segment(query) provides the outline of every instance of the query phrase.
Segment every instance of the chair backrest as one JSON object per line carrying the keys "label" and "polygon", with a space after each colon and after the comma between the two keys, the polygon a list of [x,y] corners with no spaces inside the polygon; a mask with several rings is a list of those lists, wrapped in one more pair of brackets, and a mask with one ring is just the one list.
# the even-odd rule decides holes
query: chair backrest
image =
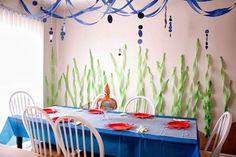
{"label": "chair backrest", "polygon": [[34,100],[33,99],[27,92],[23,91],[17,91],[13,93],[10,98],[9,103],[9,108],[12,115],[22,115],[24,110],[27,106],[35,106]]}
{"label": "chair backrest", "polygon": [[206,152],[212,143],[213,141],[212,154],[211,152],[211,157],[218,157],[221,151],[221,149],[227,137],[231,127],[232,121],[232,115],[228,112],[224,112],[219,119],[216,124],[207,143],[205,147],[205,150]]}
{"label": "chair backrest", "polygon": [[33,151],[41,156],[53,156],[53,146],[57,145],[56,146],[57,153],[59,156],[60,152],[60,151],[58,143],[54,133],[55,131],[54,124],[53,122],[47,113],[40,108],[36,106],[27,106],[23,113],[23,122],[30,139],[32,145]]}
{"label": "chair backrest", "polygon": [[75,116],[77,117],[71,116],[64,116],[59,118],[55,121],[55,125],[58,141],[64,156],[69,157],[73,156],[72,157],[76,156],[80,157],[80,153],[82,149],[83,153],[83,155],[81,155],[81,156],[86,157],[86,152],[91,152],[91,157],[95,156],[94,155],[94,149],[96,151],[95,152],[99,152],[100,157],[104,157],[104,145],[101,137],[97,130],[87,121],[82,118],[83,117]]}
{"label": "chair backrest", "polygon": [[133,98],[129,100],[128,100],[124,108],[124,112],[139,112],[146,113],[155,114],[155,109],[153,104],[151,100],[144,96],[137,96]]}

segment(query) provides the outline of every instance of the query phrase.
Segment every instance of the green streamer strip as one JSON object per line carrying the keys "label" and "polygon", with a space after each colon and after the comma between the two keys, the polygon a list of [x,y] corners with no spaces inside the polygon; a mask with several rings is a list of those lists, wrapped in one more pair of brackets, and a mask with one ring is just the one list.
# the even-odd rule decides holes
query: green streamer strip
{"label": "green streamer strip", "polygon": [[224,78],[226,78],[225,67],[225,63],[223,58],[221,55],[220,60],[221,64],[220,73],[222,82],[223,96],[224,110],[225,112],[228,111],[229,101],[232,94],[232,80],[229,80],[229,81]]}
{"label": "green streamer strip", "polygon": [[205,81],[206,87],[203,93],[202,94],[202,99],[204,114],[205,127],[204,128],[205,132],[205,136],[208,137],[210,136],[211,132],[211,127],[212,115],[211,117],[212,111],[212,106],[213,102],[212,97],[212,81],[210,79],[209,73],[211,66],[211,58],[209,54],[206,54],[207,66],[207,67],[205,75]]}
{"label": "green streamer strip", "polygon": [[159,92],[157,92],[157,88],[154,82],[154,77],[151,71],[150,67],[147,67],[148,72],[149,76],[150,83],[152,90],[154,103],[155,105],[155,113],[160,115],[164,115],[164,92],[166,91],[168,83],[168,79],[166,80],[165,81],[164,74],[164,65],[165,61],[166,53],[163,54],[162,62],[160,64],[157,60],[157,69],[160,76],[159,79],[160,88]]}
{"label": "green streamer strip", "polygon": [[174,96],[172,108],[172,115],[175,116],[182,116],[182,106],[184,106],[184,103],[182,99],[183,98],[186,82],[188,75],[188,66],[185,65],[185,62],[184,55],[181,55],[180,70],[180,77],[178,80],[176,73],[176,68],[174,68],[173,74],[172,74],[174,82],[173,88],[172,92],[173,91]]}
{"label": "green streamer strip", "polygon": [[[122,111],[123,111],[123,109],[125,104],[126,98],[126,91],[128,87],[129,84],[130,72],[129,68],[127,73],[125,72],[126,66],[126,59],[127,47],[126,44],[123,50],[123,58],[122,65],[120,69],[119,68],[115,59],[115,58],[111,52],[110,55],[114,68],[116,76],[118,79],[119,92],[120,96],[120,101],[119,110]],[[114,79],[112,74],[111,81],[113,85],[114,83]],[[115,91],[114,88],[113,90]]]}
{"label": "green streamer strip", "polygon": [[90,62],[91,74],[89,76],[91,77],[90,84],[91,82],[91,87],[90,85],[92,92],[91,90],[91,94],[94,95],[91,97],[95,97],[98,93],[97,94],[96,83],[97,85],[96,73],[94,67],[94,63],[91,49],[89,50]]}
{"label": "green streamer strip", "polygon": [[[65,92],[65,96],[66,104],[68,104],[68,95],[70,99],[74,107],[75,105],[76,107],[77,103],[75,98],[77,97],[73,96],[73,95],[70,89],[69,80],[69,65],[67,65],[67,70],[65,75],[63,72],[63,77],[65,85],[65,90],[66,88]],[[73,76],[73,85],[75,85],[75,77],[74,72],[72,72]],[[72,87],[75,88],[77,87]]]}
{"label": "green streamer strip", "polygon": [[91,69],[88,69],[88,72],[86,77],[87,81],[87,100],[88,108],[90,108],[90,104],[91,106],[90,102],[91,104],[90,100],[91,102],[90,95],[90,91],[91,85],[90,81]]}
{"label": "green streamer strip", "polygon": [[51,74],[50,76],[50,80],[49,82],[47,76],[44,77],[45,83],[44,83],[46,91],[46,103],[44,103],[46,107],[55,105],[60,91],[61,89],[61,83],[62,77],[61,77],[58,79],[56,71],[57,62],[56,57],[54,53],[53,47],[51,50],[50,63],[51,64],[50,69]]}
{"label": "green streamer strip", "polygon": [[192,78],[190,86],[190,91],[188,93],[187,98],[187,102],[185,108],[185,116],[188,117],[190,116],[191,112],[190,110],[192,105],[192,117],[196,117],[197,111],[197,106],[201,95],[200,88],[200,83],[201,82],[197,81],[198,71],[198,62],[200,55],[201,48],[200,41],[201,40],[197,39],[196,47],[196,51],[194,61],[192,67]]}
{"label": "green streamer strip", "polygon": [[[144,81],[147,69],[147,65],[148,53],[148,49],[146,49],[144,58],[143,60],[142,53],[142,49],[143,48],[139,47],[138,58],[138,73],[137,90],[137,95],[140,96],[144,96],[145,94],[145,83]],[[138,103],[136,108],[137,111],[139,111],[141,103],[142,102],[136,102]],[[144,108],[146,108],[146,105],[147,104],[142,104],[145,105]]]}

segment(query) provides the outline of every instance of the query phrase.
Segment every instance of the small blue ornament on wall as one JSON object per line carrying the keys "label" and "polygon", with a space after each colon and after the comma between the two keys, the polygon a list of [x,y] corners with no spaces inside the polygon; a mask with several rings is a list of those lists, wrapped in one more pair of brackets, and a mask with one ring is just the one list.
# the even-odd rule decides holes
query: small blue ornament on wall
{"label": "small blue ornament on wall", "polygon": [[170,36],[171,38],[172,28],[172,24],[173,20],[172,22],[172,16],[169,16],[169,30]]}
{"label": "small blue ornament on wall", "polygon": [[209,30],[207,28],[205,31],[206,40],[205,45],[205,49],[208,49],[209,47],[208,39],[209,35]]}
{"label": "small blue ornament on wall", "polygon": [[164,16],[165,14],[164,21],[164,28],[168,27],[167,26],[167,6],[165,6],[165,12]]}
{"label": "small blue ornament on wall", "polygon": [[53,40],[53,28],[51,26],[49,33],[49,39],[51,43]]}
{"label": "small blue ornament on wall", "polygon": [[66,32],[65,22],[64,22],[62,27],[61,28],[61,33],[60,31],[61,39],[62,40],[64,40],[64,38],[66,34],[65,30]]}
{"label": "small blue ornament on wall", "polygon": [[138,42],[139,45],[142,44],[143,40],[141,38],[143,35],[142,28],[143,30],[143,25],[139,25],[138,27],[139,31],[138,29],[138,34],[139,38],[137,42]]}
{"label": "small blue ornament on wall", "polygon": [[35,0],[33,2],[32,0],[32,5],[35,6],[39,5],[37,4],[39,3]]}
{"label": "small blue ornament on wall", "polygon": [[112,15],[108,15],[107,19],[108,21],[108,23],[112,23],[113,22],[113,18]]}

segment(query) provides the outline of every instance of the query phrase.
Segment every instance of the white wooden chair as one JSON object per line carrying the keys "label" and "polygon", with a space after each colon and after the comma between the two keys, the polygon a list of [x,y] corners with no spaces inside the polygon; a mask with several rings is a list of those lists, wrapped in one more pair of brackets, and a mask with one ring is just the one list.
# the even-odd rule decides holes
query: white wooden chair
{"label": "white wooden chair", "polygon": [[[41,156],[56,156],[60,154],[60,149],[54,134],[55,130],[53,121],[51,119],[47,113],[40,108],[36,106],[27,106],[23,113],[23,122],[30,139],[33,151]],[[56,153],[53,148],[56,144]],[[54,140],[55,145],[52,145],[52,140]]]}
{"label": "white wooden chair", "polygon": [[[216,124],[206,145],[204,151],[201,151],[201,157],[219,157],[222,147],[227,137],[231,127],[232,121],[232,115],[228,112],[226,112],[222,114],[222,115],[219,119]],[[212,143],[213,145],[212,150],[211,152],[207,151]]]}
{"label": "white wooden chair", "polygon": [[27,106],[35,106],[35,103],[32,97],[27,92],[23,91],[17,91],[13,93],[10,98],[9,103],[9,108],[12,115],[22,115],[24,110]]}
{"label": "white wooden chair", "polygon": [[[57,133],[56,137],[58,138],[59,144],[64,155],[64,156],[69,157],[79,157],[81,156],[86,157],[88,152],[92,153],[91,154],[91,157],[94,157],[94,149],[98,148],[99,154],[100,157],[104,157],[104,145],[101,137],[97,130],[88,122],[81,117],[77,116],[76,117],[72,116],[65,116],[58,118],[55,123],[56,135]],[[95,148],[94,146],[99,146]],[[87,155],[90,156],[90,154]],[[80,151],[82,150],[83,152]]]}
{"label": "white wooden chair", "polygon": [[155,109],[153,104],[151,100],[144,96],[137,96],[133,98],[132,98],[129,100],[127,102],[124,108],[124,112],[131,112],[129,113],[138,112],[153,114],[154,116],[155,112]]}

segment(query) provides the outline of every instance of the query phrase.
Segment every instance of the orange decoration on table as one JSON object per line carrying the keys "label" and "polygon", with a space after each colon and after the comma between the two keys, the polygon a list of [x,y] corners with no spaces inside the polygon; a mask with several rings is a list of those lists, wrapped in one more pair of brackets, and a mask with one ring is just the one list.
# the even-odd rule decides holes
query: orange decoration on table
{"label": "orange decoration on table", "polygon": [[97,102],[97,108],[99,108],[103,110],[115,110],[117,107],[117,103],[115,99],[110,97],[110,91],[108,83],[105,85],[104,93],[104,97],[103,98],[99,98]]}

